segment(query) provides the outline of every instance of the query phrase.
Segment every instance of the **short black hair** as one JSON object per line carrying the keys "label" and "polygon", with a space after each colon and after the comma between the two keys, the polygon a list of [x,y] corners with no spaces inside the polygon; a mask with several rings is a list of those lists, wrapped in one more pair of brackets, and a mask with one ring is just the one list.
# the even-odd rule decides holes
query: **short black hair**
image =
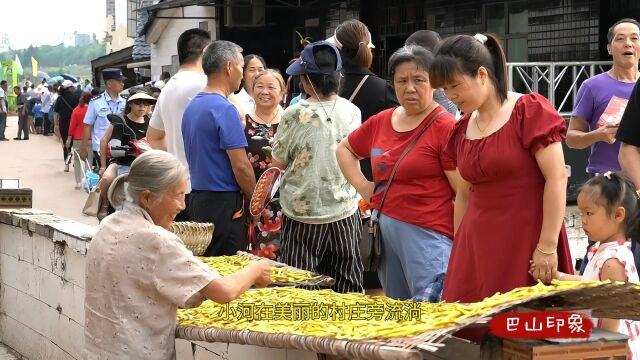
{"label": "short black hair", "polygon": [[0,80],[0,85],[4,85],[8,83],[7,82],[6,80],[2,80],[1,82]]}
{"label": "short black hair", "polygon": [[320,93],[324,96],[328,96],[334,93],[337,93],[339,88],[340,72],[335,70],[336,68],[338,59],[335,51],[329,46],[315,46],[313,49],[313,54],[316,65],[322,71],[327,73],[323,74],[307,74],[308,79],[311,83],[316,92]]}
{"label": "short black hair", "polygon": [[615,212],[616,208],[620,206],[625,209],[624,229],[626,237],[637,238],[639,221],[638,212],[638,199],[635,191],[636,187],[632,180],[626,175],[619,173],[609,173],[604,175],[600,174],[590,179],[580,188],[580,192],[585,194],[592,197],[593,201],[606,209],[607,215],[612,216]]}
{"label": "short black hair", "polygon": [[169,72],[167,71],[163,71],[161,74],[160,78],[163,79],[169,79],[171,76]]}
{"label": "short black hair", "polygon": [[203,50],[211,41],[211,37],[208,31],[197,28],[193,28],[183,32],[178,39],[177,44],[178,56],[179,64],[181,65],[195,62],[200,56]]}
{"label": "short black hair", "polygon": [[618,25],[624,23],[630,23],[636,25],[640,30],[640,23],[636,20],[629,18],[624,18],[620,20],[619,20],[615,23],[608,29],[607,36],[607,44],[611,44],[613,40],[615,28]]}
{"label": "short black hair", "polygon": [[258,59],[260,61],[264,68],[267,68],[267,65],[265,60],[261,55],[255,54],[249,54],[245,56],[244,57],[244,61],[243,74],[246,72],[249,62],[254,59]]}
{"label": "short black hair", "polygon": [[433,54],[428,50],[421,46],[417,45],[406,45],[393,53],[389,59],[388,66],[388,70],[392,84],[397,66],[406,62],[414,62],[418,68],[428,72],[434,58]]}
{"label": "short black hair", "polygon": [[440,43],[441,39],[440,35],[436,32],[431,30],[418,30],[409,36],[405,41],[405,45],[417,45],[421,46],[430,51],[433,52]]}

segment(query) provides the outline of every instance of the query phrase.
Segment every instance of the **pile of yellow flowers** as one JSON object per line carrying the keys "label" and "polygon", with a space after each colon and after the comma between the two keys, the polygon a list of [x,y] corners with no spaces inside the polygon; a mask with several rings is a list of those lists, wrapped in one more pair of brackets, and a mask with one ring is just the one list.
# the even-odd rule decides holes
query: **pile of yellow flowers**
{"label": "pile of yellow flowers", "polygon": [[497,306],[522,300],[538,295],[581,287],[598,286],[601,282],[563,282],[556,281],[551,285],[547,286],[540,283],[531,287],[518,288],[503,294],[499,293],[480,302],[467,304],[455,303],[432,303],[394,300],[386,297],[373,297],[354,293],[342,294],[327,290],[312,291],[290,287],[257,289],[248,291],[239,298],[225,305],[207,301],[197,308],[178,311],[178,324],[200,327],[212,327],[231,330],[247,330],[277,334],[281,333],[290,334],[330,337],[349,340],[378,339],[413,336],[425,332],[454,326],[471,317],[481,316]]}
{"label": "pile of yellow flowers", "polygon": [[[198,257],[198,259],[205,263],[213,270],[217,271],[220,275],[225,276],[229,275],[238,271],[245,267],[254,260],[245,256],[234,255],[232,256],[205,257]],[[320,275],[315,275],[311,272],[291,267],[281,267],[271,266],[271,278],[274,283],[294,283],[315,280],[321,277]]]}

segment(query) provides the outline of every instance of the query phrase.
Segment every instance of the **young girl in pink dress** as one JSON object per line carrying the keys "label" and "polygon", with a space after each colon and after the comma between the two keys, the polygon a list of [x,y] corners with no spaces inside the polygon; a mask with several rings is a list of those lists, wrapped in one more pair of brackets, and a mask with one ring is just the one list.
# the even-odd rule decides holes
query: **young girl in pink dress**
{"label": "young girl in pink dress", "polygon": [[[578,196],[577,202],[581,213],[583,228],[588,238],[598,242],[591,247],[588,255],[589,261],[583,275],[569,275],[558,271],[554,272],[554,278],[561,280],[574,280],[578,281],[605,280],[631,282],[640,282],[631,249],[630,236],[632,231],[637,225],[638,218],[637,214],[638,202],[635,186],[628,177],[615,173],[608,172],[603,175],[599,175],[589,180],[582,188]],[[606,330],[626,334],[629,338],[628,344],[630,352],[629,359],[640,359],[640,322],[636,321],[611,319],[594,319],[597,326]]]}

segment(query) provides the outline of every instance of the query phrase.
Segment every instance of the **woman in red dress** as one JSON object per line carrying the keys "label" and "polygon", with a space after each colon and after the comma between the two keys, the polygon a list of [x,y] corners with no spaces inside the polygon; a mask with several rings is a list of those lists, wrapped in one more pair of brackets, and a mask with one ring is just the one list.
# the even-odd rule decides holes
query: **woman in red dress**
{"label": "woman in red dress", "polygon": [[[563,223],[565,206],[567,176],[561,144],[566,132],[565,121],[544,97],[538,94],[519,94],[507,91],[506,61],[498,40],[490,35],[479,34],[473,37],[466,35],[453,36],[445,40],[438,50],[429,74],[434,87],[442,87],[447,97],[455,103],[465,115],[455,126],[446,149],[455,160],[462,179],[457,187],[454,221],[455,237],[444,287],[443,301],[475,302],[499,292],[505,292],[518,287],[534,285],[537,280],[550,283],[554,269],[572,272],[570,252]],[[537,269],[532,275],[528,274],[530,259]]]}

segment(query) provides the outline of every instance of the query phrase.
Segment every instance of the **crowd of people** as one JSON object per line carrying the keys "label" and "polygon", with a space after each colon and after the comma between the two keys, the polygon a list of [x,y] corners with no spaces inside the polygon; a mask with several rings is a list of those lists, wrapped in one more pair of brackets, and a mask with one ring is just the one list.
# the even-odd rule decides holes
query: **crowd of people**
{"label": "crowd of people", "polygon": [[[542,94],[509,92],[505,56],[499,39],[491,34],[455,35],[442,39],[434,31],[422,30],[411,35],[389,58],[387,80],[371,72],[374,45],[366,25],[358,20],[343,21],[329,39],[310,43],[288,64],[285,77],[258,54],[244,54],[241,46],[225,40],[214,40],[202,29],[185,30],[177,40],[179,71],[122,97],[124,75],[117,69],[103,70],[106,90],[91,97],[65,82],[41,92],[39,106],[18,88],[19,139],[34,131],[46,135],[52,130],[62,141],[64,159],[72,148],[94,165],[101,178],[101,222],[87,259],[86,342],[89,357],[122,357],[171,358],[176,307],[194,307],[207,298],[220,302],[231,301],[252,285],[265,286],[271,281],[267,264],[259,261],[237,274],[222,278],[195,258],[168,229],[173,221],[211,222],[216,227],[204,256],[232,255],[241,250],[335,278],[335,292],[364,292],[379,288],[388,297],[421,301],[477,302],[493,294],[556,279],[638,281],[637,233],[640,174],[640,72],[640,23],[624,18],[611,26],[607,35],[607,49],[613,60],[611,69],[582,83],[568,127],[551,103]],[[581,189],[577,200],[589,246],[579,274],[575,274],[564,224],[567,178],[562,143],[572,148],[592,148],[587,171],[590,179]],[[381,263],[376,271],[364,271],[359,245],[364,226],[358,201],[365,201],[379,224],[382,237]],[[248,206],[260,176],[269,168],[281,169],[280,188],[257,217],[249,214]],[[630,321],[601,319],[598,326],[627,334],[634,359],[640,355],[640,328]],[[120,147],[144,138],[154,150],[118,155]],[[459,335],[478,341],[487,330],[479,327]],[[6,112],[6,102],[0,102],[0,129]],[[143,320],[152,316],[162,320],[151,325]],[[137,348],[151,339],[158,342],[144,348]],[[121,293],[134,300],[121,303]]]}

